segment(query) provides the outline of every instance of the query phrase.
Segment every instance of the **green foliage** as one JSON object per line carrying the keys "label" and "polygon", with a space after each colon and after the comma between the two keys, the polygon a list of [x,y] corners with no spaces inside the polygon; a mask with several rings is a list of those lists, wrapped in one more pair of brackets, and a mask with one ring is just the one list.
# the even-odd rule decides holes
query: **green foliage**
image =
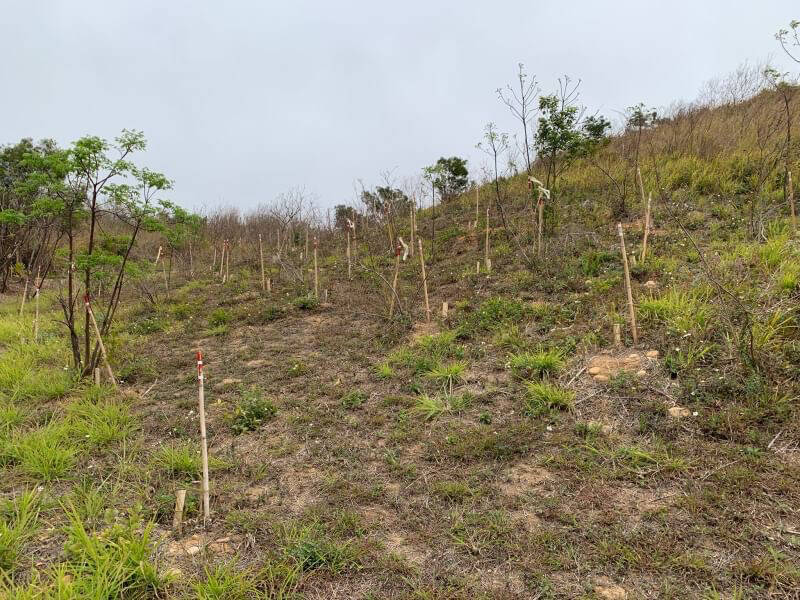
{"label": "green foliage", "polygon": [[344,408],[349,409],[355,409],[360,407],[367,399],[367,394],[359,390],[351,390],[341,398],[341,403]]}
{"label": "green foliage", "polygon": [[4,451],[7,461],[16,464],[23,473],[36,480],[47,482],[61,478],[68,474],[76,464],[79,450],[70,439],[71,432],[68,423],[53,421],[42,427],[19,435],[13,436]]}
{"label": "green foliage", "polygon": [[526,385],[526,413],[532,416],[536,416],[547,413],[553,410],[571,410],[573,405],[575,396],[574,392],[559,387],[553,384],[546,382],[528,382]]}
{"label": "green foliage", "polygon": [[247,600],[256,596],[257,588],[251,573],[233,563],[216,564],[213,568],[205,567],[204,571],[205,581],[195,582],[192,586],[197,600]]}
{"label": "green foliage", "polygon": [[201,460],[199,450],[192,444],[188,442],[162,446],[156,452],[154,458],[155,464],[169,475],[175,478],[190,481],[195,480],[199,477],[201,470]]}
{"label": "green foliage", "polygon": [[24,491],[14,499],[3,500],[0,504],[0,573],[11,573],[16,566],[24,544],[34,536],[38,525],[39,508],[40,500],[35,491]]}
{"label": "green foliage", "polygon": [[435,164],[424,169],[424,177],[430,181],[441,196],[444,201],[450,200],[465,191],[468,181],[468,177],[467,160],[455,156],[448,158],[440,157]]}
{"label": "green foliage", "polygon": [[433,367],[427,374],[427,376],[441,384],[445,392],[452,394],[454,384],[459,381],[462,380],[467,367],[465,363],[461,362],[456,362],[445,365],[440,364]]}
{"label": "green foliage", "polygon": [[605,266],[616,263],[618,259],[617,255],[604,251],[592,250],[585,251],[580,257],[580,267],[583,274],[590,277],[597,277],[602,271]]}
{"label": "green foliage", "polygon": [[220,307],[215,309],[210,313],[209,318],[209,324],[213,327],[219,327],[227,325],[231,321],[232,317],[229,311],[224,308]]}
{"label": "green foliage", "polygon": [[230,417],[231,427],[235,434],[240,434],[250,431],[254,431],[268,421],[274,418],[277,413],[277,408],[271,401],[263,397],[263,393],[258,388],[253,387],[242,392]]}
{"label": "green foliage", "polygon": [[325,532],[321,524],[315,521],[309,524],[302,525],[295,523],[289,523],[282,526],[280,533],[283,543],[285,556],[296,563],[300,571],[305,572],[323,569],[335,574],[358,565],[355,550],[352,545],[346,542],[338,542],[330,538]]}
{"label": "green foliage", "polygon": [[458,329],[458,337],[464,339],[483,331],[490,331],[519,322],[530,312],[530,307],[519,301],[500,297],[493,297],[483,302],[478,310],[468,315]]}
{"label": "green foliage", "polygon": [[532,353],[528,352],[524,352],[511,355],[509,362],[509,366],[514,374],[518,378],[528,379],[534,376],[541,378],[546,376],[555,374],[562,369],[564,365],[564,361],[562,353],[558,350],[551,349]]}
{"label": "green foliage", "polygon": [[666,325],[668,329],[677,334],[684,334],[691,331],[702,331],[709,325],[712,317],[712,307],[707,301],[706,292],[699,290],[683,290],[675,287],[668,290],[660,298],[642,298],[639,302],[639,313],[644,321],[658,322]]}
{"label": "green foliage", "polygon": [[294,299],[292,303],[294,307],[303,310],[313,310],[319,306],[319,300],[314,296],[310,294],[300,296]]}
{"label": "green foliage", "polygon": [[94,447],[101,447],[127,439],[137,428],[136,420],[130,412],[129,408],[120,402],[111,400],[104,400],[96,403],[89,401],[76,402],[68,407],[68,413],[72,419],[71,428],[81,441]]}

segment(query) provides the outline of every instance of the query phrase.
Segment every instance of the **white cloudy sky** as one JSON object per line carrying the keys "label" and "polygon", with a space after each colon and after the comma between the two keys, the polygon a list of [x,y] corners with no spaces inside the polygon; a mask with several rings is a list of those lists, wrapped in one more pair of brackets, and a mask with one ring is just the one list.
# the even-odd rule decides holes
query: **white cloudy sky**
{"label": "white cloudy sky", "polygon": [[353,201],[353,182],[380,183],[380,172],[393,171],[398,178],[416,173],[442,155],[463,155],[477,168],[483,158],[474,147],[487,121],[513,132],[514,122],[496,98],[495,89],[513,78],[521,60],[548,91],[564,73],[583,80],[583,103],[610,116],[639,101],[661,107],[677,99],[693,99],[704,80],[734,70],[741,62],[773,58],[778,67],[799,69],[782,55],[772,34],[800,14],[800,5],[791,0],[619,1],[497,0],[493,2],[421,0],[399,2],[363,1],[123,0],[5,0],[0,18],[2,144],[24,137],[52,137],[64,144],[86,133],[112,138],[123,128],[144,130],[150,145],[141,162],[175,179],[173,199],[188,207],[209,209],[220,204],[253,207],[292,187],[302,186],[324,206]]}

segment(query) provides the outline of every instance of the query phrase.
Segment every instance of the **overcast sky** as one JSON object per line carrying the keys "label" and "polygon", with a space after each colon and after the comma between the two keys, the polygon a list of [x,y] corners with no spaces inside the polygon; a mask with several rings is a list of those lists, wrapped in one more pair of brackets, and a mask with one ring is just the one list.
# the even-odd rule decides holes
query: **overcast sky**
{"label": "overcast sky", "polygon": [[167,174],[176,184],[171,198],[190,208],[209,210],[221,205],[249,208],[267,202],[288,188],[303,187],[323,207],[354,200],[354,183],[361,178],[367,186],[380,183],[380,172],[392,171],[399,181],[445,154],[467,156],[474,175],[484,161],[475,147],[488,120],[513,133],[515,125],[494,90],[512,80],[521,61],[548,92],[562,74],[582,79],[582,101],[591,109],[615,118],[622,109],[640,101],[662,107],[677,99],[693,99],[704,81],[735,69],[741,62],[772,58],[779,67],[790,68],[772,35],[800,13],[796,0],[593,1],[382,1],[102,0],[4,0],[0,17],[2,144],[24,137],[51,137],[65,144],[87,133],[112,138],[123,128],[143,130],[150,145],[140,163]]}

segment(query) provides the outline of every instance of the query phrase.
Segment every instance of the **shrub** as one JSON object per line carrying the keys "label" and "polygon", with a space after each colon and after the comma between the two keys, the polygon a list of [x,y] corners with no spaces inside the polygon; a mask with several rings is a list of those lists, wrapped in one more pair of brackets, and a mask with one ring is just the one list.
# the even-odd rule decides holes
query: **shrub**
{"label": "shrub", "polygon": [[224,308],[220,307],[212,311],[209,317],[209,324],[214,328],[220,328],[226,325],[230,322],[231,318],[231,314]]}
{"label": "shrub", "polygon": [[236,405],[230,418],[232,431],[237,434],[241,434],[250,431],[254,431],[262,425],[273,418],[277,413],[277,409],[272,402],[264,398],[260,390],[251,387],[248,391],[242,392],[241,396]]}
{"label": "shrub", "polygon": [[303,310],[312,310],[318,307],[319,303],[318,299],[310,294],[300,296],[294,299],[292,303],[296,308]]}

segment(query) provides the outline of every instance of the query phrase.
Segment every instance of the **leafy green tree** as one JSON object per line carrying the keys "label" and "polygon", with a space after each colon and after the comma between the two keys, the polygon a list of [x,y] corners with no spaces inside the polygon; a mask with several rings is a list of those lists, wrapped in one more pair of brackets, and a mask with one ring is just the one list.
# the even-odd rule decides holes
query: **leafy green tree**
{"label": "leafy green tree", "polygon": [[539,100],[540,118],[539,116],[535,146],[539,158],[546,168],[546,179],[545,186],[549,189],[555,187],[558,178],[575,158],[591,153],[606,141],[611,122],[600,116],[583,117],[581,107],[577,104],[579,82],[573,85],[568,77],[559,81],[559,90],[557,94],[541,96]]}
{"label": "leafy green tree", "polygon": [[0,291],[5,291],[12,270],[23,271],[40,271],[46,277],[54,247],[59,243],[58,228],[54,226],[57,219],[58,207],[43,192],[43,186],[55,173],[39,172],[36,162],[58,151],[56,144],[51,140],[43,140],[35,145],[31,139],[24,139],[16,144],[0,148],[0,271],[3,275]]}
{"label": "leafy green tree", "polygon": [[443,157],[439,158],[435,164],[425,168],[424,173],[425,176],[439,193],[443,203],[464,192],[469,184],[468,177],[467,160],[456,156],[447,158]]}

